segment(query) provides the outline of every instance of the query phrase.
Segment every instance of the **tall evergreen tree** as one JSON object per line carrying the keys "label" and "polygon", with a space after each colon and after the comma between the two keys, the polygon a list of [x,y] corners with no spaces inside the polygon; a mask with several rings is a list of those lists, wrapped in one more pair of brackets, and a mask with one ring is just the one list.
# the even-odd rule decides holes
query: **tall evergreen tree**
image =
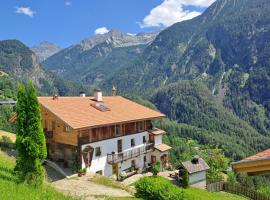
{"label": "tall evergreen tree", "polygon": [[15,168],[19,175],[20,180],[24,181],[28,183],[33,183],[38,185],[42,183],[44,179],[44,169],[41,164],[42,160],[46,158],[47,154],[46,149],[45,139],[42,128],[40,110],[34,87],[30,81],[27,92],[26,93],[22,86],[19,87],[18,98],[17,113],[18,111],[18,122],[17,126],[18,134],[18,138],[16,142],[17,148],[19,153],[16,168]]}

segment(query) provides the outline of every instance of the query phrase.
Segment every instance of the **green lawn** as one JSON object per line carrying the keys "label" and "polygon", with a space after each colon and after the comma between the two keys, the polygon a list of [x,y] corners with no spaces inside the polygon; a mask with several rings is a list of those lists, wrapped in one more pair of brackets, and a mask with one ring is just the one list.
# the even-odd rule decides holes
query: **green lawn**
{"label": "green lawn", "polygon": [[134,191],[129,187],[124,185],[118,182],[104,176],[97,175],[93,177],[94,178],[88,179],[92,182],[109,187],[115,188],[117,189],[121,189],[131,193]]}
{"label": "green lawn", "polygon": [[16,182],[17,180],[13,173],[13,169],[15,165],[15,160],[8,156],[0,150],[0,199],[3,200],[27,200],[25,199],[34,200],[34,199],[41,200],[45,199],[48,200],[71,200],[74,198],[68,197],[56,191],[52,188],[46,184],[41,188],[35,188],[31,186],[24,184],[17,184]]}
{"label": "green lawn", "polygon": [[205,190],[198,189],[194,188],[191,188],[184,190],[186,199],[191,200],[247,200],[246,198],[232,194],[224,192],[213,192],[211,193]]}

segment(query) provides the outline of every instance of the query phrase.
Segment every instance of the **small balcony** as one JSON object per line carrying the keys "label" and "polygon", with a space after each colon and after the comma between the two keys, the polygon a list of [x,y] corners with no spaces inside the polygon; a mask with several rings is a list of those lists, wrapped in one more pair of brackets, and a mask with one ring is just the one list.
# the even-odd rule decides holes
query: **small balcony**
{"label": "small balcony", "polygon": [[114,164],[125,161],[129,159],[130,159],[134,158],[143,154],[145,154],[154,150],[154,145],[153,143],[149,143],[145,145],[140,147],[134,148],[130,150],[124,151],[120,153],[117,153],[107,154],[107,162],[110,164]]}

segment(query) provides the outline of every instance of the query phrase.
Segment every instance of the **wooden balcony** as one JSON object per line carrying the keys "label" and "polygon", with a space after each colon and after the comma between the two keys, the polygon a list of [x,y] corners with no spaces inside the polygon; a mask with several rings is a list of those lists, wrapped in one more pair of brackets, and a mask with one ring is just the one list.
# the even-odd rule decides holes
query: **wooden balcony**
{"label": "wooden balcony", "polygon": [[107,162],[110,164],[114,164],[125,161],[129,159],[130,159],[134,158],[143,154],[145,154],[154,150],[154,145],[153,143],[149,143],[145,145],[140,147],[134,148],[130,150],[124,151],[120,153],[117,153],[107,154]]}
{"label": "wooden balcony", "polygon": [[86,137],[80,137],[78,140],[79,145],[89,144],[90,143],[90,139],[89,136],[84,136]]}

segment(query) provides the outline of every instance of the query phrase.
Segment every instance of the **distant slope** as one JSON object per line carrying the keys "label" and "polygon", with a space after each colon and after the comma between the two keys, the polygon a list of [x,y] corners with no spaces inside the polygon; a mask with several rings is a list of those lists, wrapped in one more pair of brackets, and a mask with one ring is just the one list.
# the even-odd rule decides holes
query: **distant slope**
{"label": "distant slope", "polygon": [[225,109],[221,103],[211,93],[204,85],[198,82],[190,81],[181,81],[162,88],[153,96],[152,101],[158,107],[160,111],[164,113],[171,119],[177,121],[180,125],[175,124],[179,129],[178,133],[180,136],[189,137],[198,141],[201,143],[219,147],[223,149],[228,157],[235,159],[239,159],[260,150],[268,148],[270,143],[270,138],[263,136],[259,133],[246,122],[238,118],[231,112]]}
{"label": "distant slope", "polygon": [[45,41],[44,41],[39,44],[32,47],[31,48],[32,51],[37,55],[38,59],[38,60],[40,63],[47,59],[49,57],[60,51],[62,48],[52,43]]}
{"label": "distant slope", "polygon": [[[60,95],[76,94],[77,94],[80,87],[80,85],[65,81],[59,78],[58,77],[42,68],[42,66],[37,62],[37,58],[33,51],[32,52],[29,48],[19,41],[15,40],[5,40],[0,42],[0,71],[5,72],[5,79],[11,80],[13,80],[12,85],[8,84],[3,86],[2,90],[11,90],[16,93],[14,90],[14,84],[16,88],[17,82],[27,83],[30,79],[34,83],[40,94],[46,95],[56,93]],[[0,81],[5,81],[3,77]]]}
{"label": "distant slope", "polygon": [[142,52],[149,43],[153,41],[157,33],[145,33],[134,35],[127,34],[116,30],[113,30],[108,33],[96,35],[82,41],[80,43],[65,49],[50,57],[42,63],[46,68],[62,76],[62,77],[78,81],[82,81],[86,83],[98,83],[106,78],[113,72],[121,68],[130,66]]}

